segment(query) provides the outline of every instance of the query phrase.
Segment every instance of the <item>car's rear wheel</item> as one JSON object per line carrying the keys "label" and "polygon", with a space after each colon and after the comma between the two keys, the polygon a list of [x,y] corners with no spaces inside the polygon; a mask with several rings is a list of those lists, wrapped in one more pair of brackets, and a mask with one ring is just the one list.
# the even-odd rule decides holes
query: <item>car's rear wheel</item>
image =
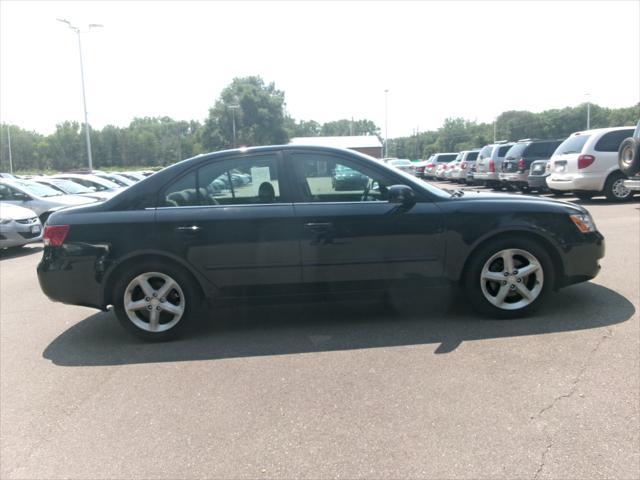
{"label": "car's rear wheel", "polygon": [[481,313],[494,318],[514,318],[524,315],[534,309],[541,301],[554,282],[554,273],[550,257],[538,243],[519,237],[508,237],[491,243],[479,251],[474,253],[466,272],[465,289],[468,293],[472,306]]}
{"label": "car's rear wheel", "polygon": [[140,338],[149,341],[165,341],[173,339],[180,335],[186,326],[190,322],[199,303],[199,295],[197,289],[189,275],[177,268],[152,264],[143,264],[123,274],[116,283],[114,291],[114,309],[120,323],[129,331]]}
{"label": "car's rear wheel", "polygon": [[605,184],[604,193],[607,199],[612,202],[623,202],[632,198],[633,192],[623,185],[626,179],[625,175],[617,171],[609,176]]}
{"label": "car's rear wheel", "polygon": [[626,139],[620,144],[618,157],[619,159],[619,168],[626,176],[634,176],[640,172],[640,139],[631,137]]}

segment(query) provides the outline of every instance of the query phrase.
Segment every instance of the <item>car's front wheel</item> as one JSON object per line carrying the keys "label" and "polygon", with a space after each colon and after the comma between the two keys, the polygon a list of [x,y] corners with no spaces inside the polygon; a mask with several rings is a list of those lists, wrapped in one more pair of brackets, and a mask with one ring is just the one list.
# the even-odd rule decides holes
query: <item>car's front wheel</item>
{"label": "car's front wheel", "polygon": [[119,322],[129,331],[140,338],[149,341],[166,341],[176,338],[190,322],[199,303],[199,295],[197,289],[189,275],[177,268],[152,264],[143,264],[122,274],[116,283],[114,291],[115,298],[113,304]]}
{"label": "car's front wheel", "polygon": [[474,253],[466,272],[465,289],[474,308],[481,313],[494,318],[514,318],[524,315],[536,307],[555,281],[551,258],[538,243],[522,238],[515,237],[511,238],[507,237],[490,243],[479,251]]}

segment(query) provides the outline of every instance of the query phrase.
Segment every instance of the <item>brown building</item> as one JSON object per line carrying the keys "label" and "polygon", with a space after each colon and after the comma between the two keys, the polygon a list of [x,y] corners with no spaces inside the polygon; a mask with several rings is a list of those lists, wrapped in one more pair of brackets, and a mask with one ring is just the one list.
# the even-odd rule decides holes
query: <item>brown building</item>
{"label": "brown building", "polygon": [[377,136],[373,135],[365,136],[343,136],[321,137],[298,137],[290,139],[290,144],[301,145],[310,145],[351,149],[366,154],[378,159],[382,158],[383,154],[382,144]]}

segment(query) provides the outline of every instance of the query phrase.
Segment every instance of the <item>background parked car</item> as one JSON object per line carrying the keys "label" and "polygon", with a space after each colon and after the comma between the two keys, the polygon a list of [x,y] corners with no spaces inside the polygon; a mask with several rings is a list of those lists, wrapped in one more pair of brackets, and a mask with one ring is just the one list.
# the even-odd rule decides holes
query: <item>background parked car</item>
{"label": "background parked car", "polygon": [[640,120],[634,131],[633,136],[625,139],[620,145],[618,155],[618,162],[620,170],[626,175],[632,177],[624,182],[624,186],[630,190],[635,191],[640,191]]}
{"label": "background parked car", "polygon": [[130,179],[118,174],[113,173],[93,172],[93,175],[107,180],[112,182],[121,187],[125,188],[130,186],[136,183],[136,181]]}
{"label": "background parked car", "polygon": [[527,179],[529,190],[540,192],[549,190],[546,184],[546,179],[549,174],[548,163],[549,165],[549,160],[537,160],[532,162]]}
{"label": "background parked car", "polygon": [[116,193],[109,191],[101,191],[99,192],[80,184],[67,179],[48,177],[34,177],[33,181],[47,186],[59,191],[64,194],[86,196],[84,197],[93,198],[100,201],[106,200],[112,197]]}
{"label": "background parked car", "polygon": [[36,213],[29,209],[5,202],[0,202],[0,248],[16,247],[42,240],[42,225]]}
{"label": "background parked car", "polygon": [[389,165],[412,175],[415,175],[415,168],[412,162],[408,159],[394,159],[387,162]]}
{"label": "background parked car", "polygon": [[416,175],[422,178],[429,179],[434,178],[435,174],[436,167],[441,163],[447,163],[453,160],[457,157],[457,153],[447,152],[442,153],[436,153],[430,156],[429,159],[424,162],[420,162],[420,164],[424,163],[424,167],[421,171],[420,168],[417,164],[416,166]]}
{"label": "background parked car", "polygon": [[363,190],[367,186],[369,179],[368,177],[348,167],[341,165],[336,165],[335,169],[332,170],[331,175],[331,179],[332,187],[337,191]]}
{"label": "background parked car", "polygon": [[475,165],[474,181],[496,190],[502,189],[502,185],[499,178],[499,175],[504,158],[514,142],[498,142],[486,146],[481,149]]}
{"label": "background parked car", "polygon": [[455,167],[454,171],[452,173],[452,179],[460,183],[467,183],[467,176],[470,171],[475,168],[475,163],[480,150],[471,150],[463,152],[461,160]]}
{"label": "background parked car", "polygon": [[102,192],[106,191],[111,192],[114,194],[124,190],[119,185],[109,180],[90,174],[63,173],[54,175],[50,178],[58,178],[70,180],[91,189],[93,189],[98,192]]}
{"label": "background parked car", "polygon": [[34,211],[39,218],[42,224],[46,223],[46,219],[54,211],[65,207],[74,206],[95,202],[95,199],[73,195],[66,195],[54,189],[30,180],[18,180],[2,179],[0,182],[0,201],[27,208]]}
{"label": "background parked car", "polygon": [[595,195],[604,194],[609,201],[627,201],[634,193],[623,185],[627,177],[619,168],[618,161],[618,152],[623,141],[634,133],[634,127],[616,127],[609,128],[595,129],[574,133],[559,146],[552,157],[550,163],[550,174],[546,181],[549,188],[565,192],[573,192],[578,198],[590,198]]}
{"label": "background parked car", "polygon": [[528,179],[532,162],[538,160],[547,160],[551,157],[558,146],[562,143],[562,139],[556,140],[538,140],[527,139],[516,142],[509,150],[501,166],[501,171],[499,175],[500,181],[510,187],[514,187],[526,192],[529,188]]}

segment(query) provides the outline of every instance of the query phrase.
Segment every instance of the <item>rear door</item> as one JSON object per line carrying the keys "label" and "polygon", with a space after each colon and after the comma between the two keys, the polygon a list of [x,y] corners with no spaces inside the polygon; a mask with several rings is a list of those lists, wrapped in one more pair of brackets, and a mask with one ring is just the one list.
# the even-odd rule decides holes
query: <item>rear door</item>
{"label": "rear door", "polygon": [[[444,254],[444,218],[438,206],[426,198],[421,198],[408,212],[387,201],[388,186],[403,183],[402,177],[357,158],[333,154],[298,151],[286,151],[287,170],[293,174],[296,193],[294,207],[301,238],[300,245],[303,282],[308,283],[341,282],[352,281],[363,282],[383,280],[434,278],[442,275]],[[330,173],[336,169],[348,168],[367,181],[348,190],[337,190],[332,184]]]}
{"label": "rear door", "polygon": [[253,154],[213,161],[187,173],[166,188],[160,195],[157,213],[158,240],[163,250],[168,250],[185,259],[214,285],[221,289],[242,286],[300,283],[301,277],[298,227],[288,189],[283,183],[282,154],[278,151],[261,154]]}

